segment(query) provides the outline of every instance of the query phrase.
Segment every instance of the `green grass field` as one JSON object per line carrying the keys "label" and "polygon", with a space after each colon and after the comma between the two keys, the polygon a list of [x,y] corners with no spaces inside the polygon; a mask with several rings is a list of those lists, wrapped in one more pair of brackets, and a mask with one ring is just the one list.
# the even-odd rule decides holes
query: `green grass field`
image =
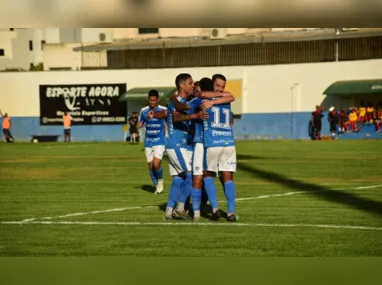
{"label": "green grass field", "polygon": [[[0,144],[0,256],[88,256],[92,255],[167,256],[382,256],[382,141],[258,141],[237,143],[238,161],[238,171],[235,177],[237,188],[237,211],[240,217],[236,224],[227,223],[224,219],[216,223],[204,218],[198,225],[190,221],[163,221],[162,217],[170,183],[167,160],[163,162],[165,173],[165,190],[163,195],[153,195],[149,186],[151,182],[148,173],[142,145],[132,145],[120,143],[104,143]],[[225,199],[220,185],[217,180],[221,210],[226,210]]]}

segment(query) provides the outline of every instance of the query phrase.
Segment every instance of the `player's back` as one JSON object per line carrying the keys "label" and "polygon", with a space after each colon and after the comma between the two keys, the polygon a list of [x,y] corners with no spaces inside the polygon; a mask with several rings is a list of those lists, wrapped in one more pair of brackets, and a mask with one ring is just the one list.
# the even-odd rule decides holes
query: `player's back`
{"label": "player's back", "polygon": [[[178,147],[186,148],[187,146],[187,140],[189,125],[189,121],[179,122],[175,122],[173,117],[173,113],[175,110],[175,108],[172,102],[170,101],[168,105],[167,126],[168,124],[168,135],[167,148],[171,148]],[[181,98],[181,103],[185,103],[186,99]]]}
{"label": "player's back", "polygon": [[150,147],[158,145],[165,145],[166,143],[165,125],[165,121],[166,120],[153,118],[154,119],[148,119],[148,113],[151,111],[162,111],[167,109],[166,107],[159,105],[155,108],[151,108],[147,106],[147,107],[142,108],[139,119],[140,122],[144,122],[145,124],[146,129],[145,142],[145,147]]}
{"label": "player's back", "polygon": [[230,103],[213,106],[207,110],[209,117],[208,119],[204,121],[204,146],[208,147],[234,146],[234,138],[230,121],[231,111],[231,107]]}

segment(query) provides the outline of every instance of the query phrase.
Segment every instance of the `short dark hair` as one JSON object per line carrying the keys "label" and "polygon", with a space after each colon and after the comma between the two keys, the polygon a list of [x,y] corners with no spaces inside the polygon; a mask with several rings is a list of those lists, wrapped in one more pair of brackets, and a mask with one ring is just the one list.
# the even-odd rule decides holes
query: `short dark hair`
{"label": "short dark hair", "polygon": [[194,81],[194,86],[200,86],[200,81],[196,81],[195,83]]}
{"label": "short dark hair", "polygon": [[177,89],[179,90],[180,86],[181,83],[187,80],[187,79],[193,77],[189,74],[185,73],[182,73],[178,75],[175,80],[175,84]]}
{"label": "short dark hair", "polygon": [[159,98],[159,92],[157,90],[153,89],[149,91],[148,96],[149,97],[154,97]]}
{"label": "short dark hair", "polygon": [[200,80],[200,87],[201,91],[209,91],[213,92],[214,91],[214,87],[213,80],[209,78],[205,77]]}
{"label": "short dark hair", "polygon": [[220,79],[226,82],[227,81],[225,76],[221,74],[214,74],[212,77],[212,81],[214,82],[218,79]]}

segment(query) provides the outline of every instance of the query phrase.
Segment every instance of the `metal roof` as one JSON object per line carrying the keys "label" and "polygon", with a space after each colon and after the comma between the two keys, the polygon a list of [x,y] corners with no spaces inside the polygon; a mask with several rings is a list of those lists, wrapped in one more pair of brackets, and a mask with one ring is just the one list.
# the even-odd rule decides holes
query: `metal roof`
{"label": "metal roof", "polygon": [[126,39],[117,41],[113,43],[97,44],[73,48],[74,51],[80,51],[89,52],[96,51],[140,49],[174,48],[187,47],[192,47],[218,45],[241,44],[249,43],[276,42],[295,41],[318,40],[355,37],[360,37],[382,35],[382,28],[371,28],[361,29],[357,31],[345,32],[336,34],[337,29],[329,28],[331,29],[307,30],[286,31],[272,32],[265,32],[251,33],[236,35],[228,35],[225,39],[215,40],[205,36],[199,37],[182,37],[166,38],[144,39]]}

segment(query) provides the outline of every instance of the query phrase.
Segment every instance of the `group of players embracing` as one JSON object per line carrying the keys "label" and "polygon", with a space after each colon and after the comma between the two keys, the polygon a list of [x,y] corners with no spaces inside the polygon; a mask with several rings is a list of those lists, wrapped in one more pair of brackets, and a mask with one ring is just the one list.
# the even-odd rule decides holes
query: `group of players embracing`
{"label": "group of players embracing", "polygon": [[[155,90],[151,90],[148,95],[149,105],[141,110],[139,117],[138,129],[145,125],[146,131],[144,144],[145,152],[149,166],[151,179],[156,187],[155,193],[160,193],[164,190],[163,181],[163,171],[161,163],[165,150],[169,159],[169,169],[172,180],[169,191],[167,205],[164,216],[164,220],[178,219],[200,221],[201,209],[205,207],[209,199],[212,210],[211,220],[219,220],[221,215],[217,198],[217,189],[213,179],[216,174],[222,184],[228,207],[226,219],[230,222],[235,222],[237,218],[235,211],[236,190],[232,175],[236,170],[236,151],[232,127],[232,120],[231,104],[235,99],[232,93],[225,91],[226,79],[222,74],[216,74],[210,78],[205,77],[195,83],[190,74],[182,73],[175,78],[177,93],[171,96],[167,107],[159,105],[159,93]],[[167,123],[168,135],[166,136],[165,127]],[[192,204],[192,215],[188,208]]]}

